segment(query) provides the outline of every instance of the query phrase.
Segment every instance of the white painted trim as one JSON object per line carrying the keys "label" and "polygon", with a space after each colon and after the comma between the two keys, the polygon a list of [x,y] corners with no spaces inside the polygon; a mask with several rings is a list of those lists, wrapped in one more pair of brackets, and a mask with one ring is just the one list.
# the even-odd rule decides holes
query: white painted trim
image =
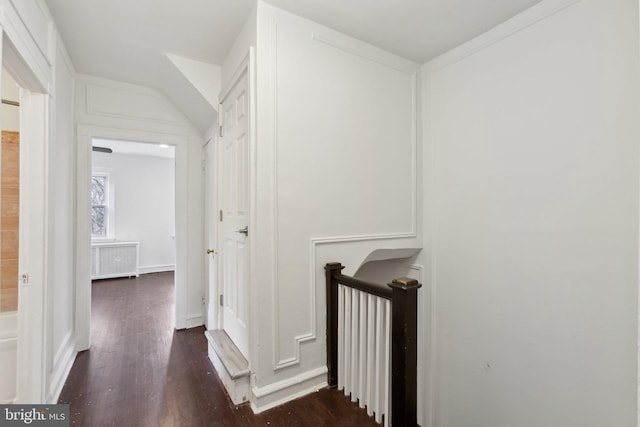
{"label": "white painted trim", "polygon": [[48,214],[48,177],[49,123],[49,96],[41,93],[35,93],[21,88],[20,134],[21,132],[20,159],[21,198],[20,203],[20,252],[19,267],[20,275],[28,274],[28,281],[19,284],[18,335],[17,402],[42,403],[46,399],[45,393],[47,356],[45,351],[48,347],[50,337],[45,333],[48,329],[47,282]]}
{"label": "white painted trim", "polygon": [[[134,116],[99,110],[95,106],[91,100],[100,96],[92,96],[93,93],[102,89],[108,91],[124,93],[123,89],[119,87],[115,87],[108,82],[85,82],[85,97],[86,112],[91,115],[101,117],[113,118],[129,120],[133,119],[142,122],[163,124],[175,126],[181,124],[177,120],[153,117],[142,115]],[[128,88],[127,92],[133,93],[137,95],[142,99],[147,98],[151,100],[155,100],[156,94],[146,92],[138,88]]]}
{"label": "white painted trim", "polygon": [[[419,68],[417,64],[355,39],[312,23],[318,28],[310,33],[310,37],[314,40],[359,57],[364,58],[410,76],[412,89],[411,110],[411,144],[412,158],[410,219],[411,228],[408,232],[375,234],[371,235],[316,238],[311,239],[311,273],[312,278],[309,282],[310,310],[310,331],[294,337],[295,356],[282,359],[279,346],[280,338],[279,324],[280,304],[277,292],[273,292],[274,371],[300,364],[300,345],[305,342],[315,340],[317,335],[316,317],[315,282],[315,245],[323,243],[352,242],[367,240],[417,238],[418,198],[418,78]],[[271,248],[273,259],[273,282],[276,287],[279,282],[278,251],[278,205],[278,140],[277,117],[278,106],[277,87],[277,19],[288,16],[286,12],[279,11],[269,16],[268,51],[272,53],[265,68],[269,70],[269,82],[268,93],[272,103],[271,129],[272,155],[272,197],[273,201],[272,228],[274,235]]]}
{"label": "white painted trim", "polygon": [[[60,54],[61,57],[64,61],[67,68],[72,75],[74,77],[71,79],[75,81],[75,77],[76,71],[72,61],[69,55],[66,47],[58,31],[54,29],[54,33],[56,44],[56,48]],[[57,69],[58,64],[55,64]]]}
{"label": "white painted trim", "polygon": [[439,70],[448,67],[509,37],[574,5],[583,0],[545,0],[537,4],[479,36],[428,62],[429,68],[433,71]]}
{"label": "white painted trim", "polygon": [[77,356],[76,345],[72,331],[69,331],[58,351],[55,358],[54,367],[51,373],[49,393],[46,402],[52,404],[57,403],[59,397],[68,376]]}
{"label": "white painted trim", "polygon": [[67,349],[73,338],[73,330],[70,329],[65,336],[55,355],[53,359],[53,365],[54,367],[58,365]]}
{"label": "white painted trim", "polygon": [[[255,386],[251,389],[252,393],[251,405],[253,412],[257,414],[308,394],[319,390],[327,386],[327,367],[323,366],[303,373],[287,379],[261,387]],[[265,400],[265,403],[257,403],[261,400]],[[295,392],[291,393],[292,388]]]}
{"label": "white painted trim", "polygon": [[11,399],[11,400],[0,402],[0,404],[4,404],[2,405],[9,404],[14,404],[16,403],[16,399]]}
{"label": "white painted trim", "polygon": [[15,47],[16,52],[19,52],[19,58],[15,58],[23,64],[14,64],[19,68],[10,68],[17,80],[23,77],[15,71],[22,69],[28,69],[36,79],[36,81],[32,81],[27,84],[22,80],[17,81],[23,86],[35,91],[41,91],[44,93],[50,93],[52,85],[52,71],[50,59],[47,54],[42,52],[40,48],[33,38],[13,4],[14,0],[9,1],[4,1],[0,16],[0,21],[6,36]]}
{"label": "white painted trim", "polygon": [[238,82],[239,79],[248,71],[250,64],[253,51],[251,47],[247,54],[239,65],[234,72],[232,76],[221,91],[219,95],[219,105],[223,104],[227,97]]}
{"label": "white painted trim", "polygon": [[188,329],[198,327],[204,325],[202,313],[197,315],[191,315],[187,317],[186,318],[186,324],[185,328]]}
{"label": "white painted trim", "polygon": [[331,35],[325,30],[318,32],[312,32],[311,37],[314,40],[328,45],[341,50],[347,53],[363,58],[392,69],[398,71],[411,75],[415,74],[418,64],[406,59],[382,50],[376,47],[348,37],[343,34]]}
{"label": "white painted trim", "polygon": [[[248,225],[250,230],[258,230],[258,217],[257,213],[258,197],[258,160],[257,123],[257,98],[256,49],[250,45],[248,54],[249,58],[248,69],[248,94],[249,98],[248,115],[249,154],[248,165],[248,200],[249,208]],[[261,254],[257,244],[249,244],[249,266],[247,270],[248,302],[248,313],[256,313],[257,311],[251,304],[261,304],[258,300],[252,301],[251,295],[256,288],[260,285],[255,273],[259,258]],[[245,355],[250,367],[253,359],[253,354],[259,354],[257,347],[258,338],[254,335],[259,332],[253,318],[249,314],[248,321],[248,325],[249,329],[248,334],[248,354]]]}
{"label": "white painted trim", "polygon": [[4,312],[0,313],[0,340],[15,338],[17,338],[18,334],[18,327],[17,318],[18,314],[16,310],[12,312]]}
{"label": "white painted trim", "polygon": [[296,343],[295,350],[295,356],[285,359],[277,359],[274,369],[277,371],[282,369],[300,364],[300,347],[302,343],[317,339],[317,324],[316,320],[317,316],[316,305],[315,289],[323,285],[317,283],[316,278],[317,267],[316,262],[316,249],[318,245],[339,243],[384,240],[411,239],[417,237],[415,233],[395,234],[363,235],[357,236],[346,236],[323,238],[313,238],[310,242],[310,261],[311,263],[309,285],[310,283],[310,302],[312,309],[310,310],[311,322],[312,327],[310,332],[294,337]]}
{"label": "white painted trim", "polygon": [[91,143],[81,143],[81,135],[85,131],[79,128],[76,131],[76,169],[75,173],[76,189],[75,193],[76,213],[76,228],[75,257],[76,261],[75,278],[75,321],[76,351],[88,350],[90,346],[91,287],[91,245],[90,204],[89,195],[92,170],[91,165]]}
{"label": "white painted trim", "polygon": [[91,241],[89,221],[90,203],[89,197],[91,169],[91,138],[99,138],[159,143],[176,146],[176,169],[175,176],[176,186],[175,215],[176,229],[175,242],[176,246],[175,285],[175,328],[180,329],[202,325],[201,314],[199,322],[188,318],[187,312],[188,298],[187,268],[188,260],[187,246],[189,225],[187,209],[188,167],[188,135],[156,131],[149,131],[91,125],[77,124],[77,138],[77,208],[76,299],[76,338],[78,350],[89,349],[90,339],[91,265]]}
{"label": "white painted trim", "polygon": [[296,352],[294,357],[288,359],[280,360],[274,369],[276,370],[300,364],[300,345],[304,342],[317,339],[317,324],[316,320],[317,316],[316,309],[315,289],[323,285],[316,282],[316,273],[318,270],[316,263],[316,250],[319,245],[337,243],[341,243],[382,240],[410,239],[416,237],[415,233],[408,233],[406,234],[385,234],[373,235],[347,236],[324,238],[315,238],[311,239],[310,252],[310,260],[311,264],[310,273],[310,293],[313,314],[312,321],[312,331],[306,334],[295,337],[297,345],[295,350]]}
{"label": "white painted trim", "polygon": [[[294,338],[296,342],[295,352],[295,356],[287,359],[279,360],[274,369],[277,371],[292,366],[300,365],[300,347],[302,343],[315,340],[317,337],[317,324],[316,319],[317,317],[315,293],[317,288],[324,286],[316,281],[316,273],[318,269],[316,262],[316,248],[320,245],[335,243],[343,243],[382,240],[412,239],[416,237],[414,233],[409,233],[403,235],[387,234],[335,237],[311,239],[310,255],[311,265],[309,283],[310,283],[311,301],[313,309],[312,312],[312,331],[306,334],[300,335]],[[411,269],[420,268],[422,278],[422,267],[413,264],[409,266]],[[357,268],[353,268],[355,272],[362,264]]]}
{"label": "white painted trim", "polygon": [[0,350],[14,348],[18,347],[17,346],[17,335],[16,335],[12,337],[8,337],[0,338]]}
{"label": "white painted trim", "polygon": [[153,265],[149,266],[139,267],[139,275],[146,274],[162,272],[175,271],[175,264],[167,264],[165,265]]}

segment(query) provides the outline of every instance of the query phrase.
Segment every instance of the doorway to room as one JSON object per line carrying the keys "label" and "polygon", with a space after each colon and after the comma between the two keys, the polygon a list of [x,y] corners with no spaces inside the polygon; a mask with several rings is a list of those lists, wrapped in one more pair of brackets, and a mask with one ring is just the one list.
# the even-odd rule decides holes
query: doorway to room
{"label": "doorway to room", "polygon": [[90,195],[91,261],[91,276],[94,291],[100,284],[101,280],[172,272],[171,277],[176,269],[175,202],[175,147],[165,144],[145,143],[97,138],[92,138]]}

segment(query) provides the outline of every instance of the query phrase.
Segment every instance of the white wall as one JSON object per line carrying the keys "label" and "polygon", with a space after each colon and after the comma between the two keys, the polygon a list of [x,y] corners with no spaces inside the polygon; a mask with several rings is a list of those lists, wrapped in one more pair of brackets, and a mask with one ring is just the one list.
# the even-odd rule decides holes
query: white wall
{"label": "white wall", "polygon": [[414,64],[319,25],[260,2],[257,13],[257,129],[255,178],[255,232],[249,235],[249,243],[256,252],[251,286],[250,362],[255,373],[252,406],[259,411],[326,383],[324,262],[340,261],[349,266],[347,272],[353,274],[366,256],[375,248],[417,246],[417,203],[416,79],[418,67]]}
{"label": "white wall", "polygon": [[173,158],[94,152],[92,164],[95,172],[105,172],[109,174],[110,188],[113,192],[113,232],[112,237],[119,241],[139,241],[139,265],[141,274],[160,271],[170,271],[175,269],[175,162]]}
{"label": "white wall", "polygon": [[635,426],[637,394],[638,204],[638,77],[638,3],[630,0],[547,1],[474,41],[427,64],[423,69],[425,142],[426,240],[432,245],[433,257],[425,258],[434,290],[433,388],[432,426],[445,427],[546,426]]}
{"label": "white wall", "polygon": [[59,37],[56,41],[54,76],[54,87],[51,116],[51,139],[49,148],[48,177],[49,206],[48,213],[48,272],[47,313],[48,337],[47,360],[48,366],[47,401],[56,401],[75,357],[74,303],[75,285],[75,155],[76,147],[74,133],[73,115],[74,101],[74,68]]}

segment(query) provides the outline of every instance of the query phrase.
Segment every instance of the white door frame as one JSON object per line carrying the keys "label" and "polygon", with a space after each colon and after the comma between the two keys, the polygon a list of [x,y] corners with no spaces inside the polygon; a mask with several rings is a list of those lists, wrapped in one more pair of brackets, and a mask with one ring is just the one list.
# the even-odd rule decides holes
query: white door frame
{"label": "white door frame", "polygon": [[[204,219],[205,245],[207,249],[214,250],[214,254],[206,253],[206,259],[204,267],[205,271],[206,289],[206,299],[207,303],[206,312],[206,321],[205,325],[208,330],[218,329],[219,323],[218,311],[219,303],[217,292],[219,280],[218,278],[217,255],[219,248],[217,236],[218,230],[218,201],[215,195],[217,195],[217,176],[218,172],[217,153],[218,138],[215,134],[203,144],[204,174],[203,196],[204,208]],[[214,129],[218,129],[217,125],[218,115]]]}
{"label": "white door frame", "polygon": [[47,122],[49,98],[47,94],[31,92],[23,89],[20,96],[20,166],[21,170],[20,195],[19,276],[27,275],[19,284],[17,367],[17,403],[44,403],[46,399],[46,361],[47,337],[45,333],[47,329],[47,285],[46,281],[48,234],[47,166],[49,135]]}
{"label": "white door frame", "polygon": [[175,158],[176,165],[175,172],[175,234],[176,256],[175,287],[175,329],[183,329],[187,327],[187,242],[188,225],[187,210],[188,178],[188,140],[187,136],[136,130],[88,125],[77,125],[77,173],[76,177],[77,193],[77,211],[76,230],[77,234],[76,251],[76,313],[75,322],[77,342],[76,347],[78,351],[89,349],[90,345],[91,299],[91,272],[90,189],[92,154],[92,138],[98,138],[172,145],[176,147]]}
{"label": "white door frame", "polygon": [[[245,57],[221,90],[219,97],[220,103],[227,97],[238,81],[246,71],[248,78],[248,149],[249,153],[248,166],[248,225],[249,233],[253,237],[252,242],[248,243],[249,249],[249,256],[246,285],[249,311],[248,322],[248,352],[245,356],[251,366],[254,341],[253,319],[251,315],[253,302],[252,297],[254,285],[254,271],[256,264],[257,246],[255,238],[256,222],[257,166],[256,159],[256,115],[255,110],[256,106],[255,63],[255,47],[250,47]],[[217,206],[219,210],[222,205],[222,193],[221,188],[223,181],[222,176],[223,172],[221,151],[222,147],[221,138],[217,137],[215,141],[217,145],[216,150],[216,178]],[[215,292],[216,297],[222,294],[224,288],[223,277],[223,263],[216,261],[217,273],[216,277],[217,281]],[[215,221],[215,230],[217,238],[217,247],[223,249],[223,227],[219,221]],[[223,330],[223,310],[218,307],[217,314],[218,327]],[[224,117],[220,118],[223,114],[222,108],[220,104],[218,118],[219,124],[223,124]]]}
{"label": "white door frame", "polygon": [[12,74],[22,88],[20,92],[20,180],[19,275],[25,278],[19,281],[17,358],[16,378],[17,382],[16,403],[46,403],[47,335],[47,285],[46,280],[48,236],[48,151],[50,134],[49,121],[49,96],[33,69],[25,62],[7,34],[2,31],[2,63]]}

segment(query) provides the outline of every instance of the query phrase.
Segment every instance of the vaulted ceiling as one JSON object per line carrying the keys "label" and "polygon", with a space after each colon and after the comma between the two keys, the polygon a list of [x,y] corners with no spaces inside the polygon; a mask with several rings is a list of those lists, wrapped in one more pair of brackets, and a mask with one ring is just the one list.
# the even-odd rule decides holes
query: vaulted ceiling
{"label": "vaulted ceiling", "polygon": [[[212,108],[180,74],[166,57],[168,53],[219,66],[255,3],[254,0],[46,0],[74,64],[78,72],[156,88],[166,93],[171,98],[183,96],[177,103],[201,130],[208,117],[202,114],[203,108]],[[422,63],[478,35],[540,1],[535,0],[267,0],[272,4],[417,62]]]}

